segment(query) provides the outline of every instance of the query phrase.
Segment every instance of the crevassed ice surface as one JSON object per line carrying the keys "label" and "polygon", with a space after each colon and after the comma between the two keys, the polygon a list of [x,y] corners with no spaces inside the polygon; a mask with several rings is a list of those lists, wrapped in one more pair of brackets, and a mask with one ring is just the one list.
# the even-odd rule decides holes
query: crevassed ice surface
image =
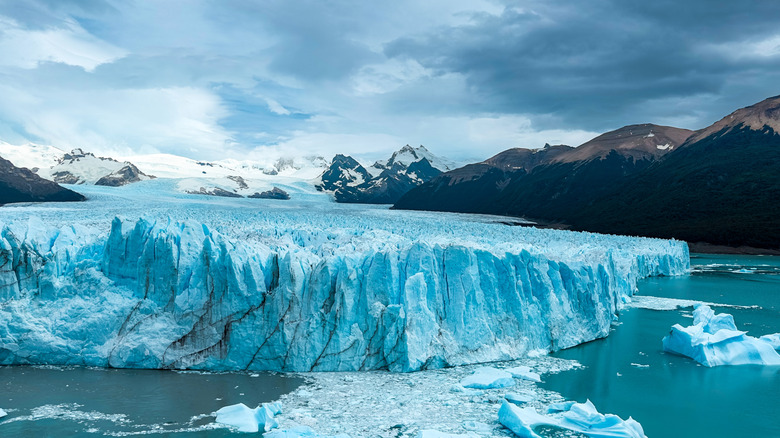
{"label": "crevassed ice surface", "polygon": [[176,368],[305,371],[386,369],[401,371],[519,358],[531,351],[553,351],[607,335],[614,315],[636,290],[636,281],[644,276],[685,274],[689,269],[688,247],[682,242],[506,226],[487,216],[391,211],[382,207],[337,205],[303,185],[282,186],[294,200],[223,199],[173,193],[174,180],[159,179],[119,188],[77,187],[90,198],[86,203],[3,207],[0,220],[0,364],[71,364],[142,368]]}

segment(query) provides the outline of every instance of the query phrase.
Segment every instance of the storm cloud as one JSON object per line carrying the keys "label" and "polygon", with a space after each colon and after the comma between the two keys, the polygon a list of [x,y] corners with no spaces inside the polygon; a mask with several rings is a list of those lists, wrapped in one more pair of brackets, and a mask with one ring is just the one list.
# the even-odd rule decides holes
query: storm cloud
{"label": "storm cloud", "polygon": [[623,0],[498,2],[494,1],[367,2],[353,1],[134,1],[8,1],[0,1],[0,141],[36,141],[64,148],[80,147],[102,153],[169,152],[200,158],[349,153],[368,158],[378,157],[406,143],[424,144],[435,152],[459,158],[483,158],[509,147],[541,147],[545,142],[578,144],[599,133],[628,124],[649,122],[695,129],[704,127],[730,112],[780,92],[780,3],[772,1],[720,1],[710,0],[637,2]]}

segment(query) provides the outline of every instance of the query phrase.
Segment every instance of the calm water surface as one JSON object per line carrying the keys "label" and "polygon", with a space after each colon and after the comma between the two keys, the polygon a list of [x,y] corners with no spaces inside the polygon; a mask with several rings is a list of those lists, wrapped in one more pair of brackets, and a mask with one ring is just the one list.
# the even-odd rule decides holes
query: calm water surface
{"label": "calm water surface", "polygon": [[[560,352],[556,356],[579,361],[587,368],[546,377],[544,387],[560,392],[567,398],[582,401],[589,398],[601,412],[615,413],[624,418],[632,416],[639,421],[649,438],[704,437],[780,437],[780,367],[742,366],[706,368],[689,359],[664,353],[660,342],[675,322],[685,326],[692,324],[691,310],[661,311],[631,309],[623,312],[609,337]],[[715,311],[733,314],[738,327],[753,336],[780,332],[780,257],[760,256],[732,256],[692,255],[693,275],[681,278],[656,278],[644,280],[639,288],[641,295],[688,299],[747,306],[757,305],[761,308],[743,309],[716,307]]]}
{"label": "calm water surface", "polygon": [[127,436],[142,435],[186,437],[213,437],[246,436],[224,429],[212,430],[214,419],[209,414],[226,405],[241,403],[254,407],[260,403],[276,400],[281,395],[291,391],[302,383],[300,379],[265,373],[234,373],[214,374],[150,370],[133,370],[45,367],[0,367],[0,406],[10,414],[0,420],[0,437],[58,438],[63,437]]}

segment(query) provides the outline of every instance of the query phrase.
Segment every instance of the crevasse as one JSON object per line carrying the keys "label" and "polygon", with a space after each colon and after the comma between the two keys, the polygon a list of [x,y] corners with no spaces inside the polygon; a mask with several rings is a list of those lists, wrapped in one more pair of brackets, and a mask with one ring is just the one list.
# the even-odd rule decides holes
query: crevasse
{"label": "crevasse", "polygon": [[519,358],[533,351],[554,351],[608,335],[611,320],[636,289],[636,280],[649,275],[679,275],[689,271],[688,249],[684,242],[556,232],[552,248],[543,249],[549,231],[526,229],[518,236],[537,236],[533,245],[509,242],[501,245],[477,244],[475,239],[409,237],[410,232],[375,235],[364,227],[355,232],[312,227],[287,231],[265,223],[254,234],[274,236],[260,238],[223,234],[195,221],[115,219],[108,232],[84,226],[48,227],[38,220],[3,225],[0,235],[0,364],[63,364],[139,368],[186,368],[220,370],[318,371],[388,369],[401,372],[446,366]]}

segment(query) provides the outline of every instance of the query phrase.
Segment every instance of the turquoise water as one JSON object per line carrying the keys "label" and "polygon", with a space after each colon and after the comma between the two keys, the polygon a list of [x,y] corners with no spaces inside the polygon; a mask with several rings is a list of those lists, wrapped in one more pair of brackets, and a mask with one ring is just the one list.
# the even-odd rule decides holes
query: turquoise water
{"label": "turquoise water", "polygon": [[184,438],[247,436],[224,429],[214,429],[214,418],[209,414],[224,406],[243,402],[252,408],[260,403],[276,400],[280,395],[291,391],[302,383],[301,379],[266,373],[229,373],[215,374],[149,370],[131,370],[57,367],[0,367],[0,407],[9,412],[7,417],[0,419],[0,437],[47,438],[153,435],[162,437],[173,436]]}
{"label": "turquoise water", "polygon": [[[577,360],[587,368],[545,377],[544,387],[559,392],[569,399],[581,401],[589,398],[600,411],[614,413],[624,417],[632,416],[641,423],[649,438],[705,437],[780,437],[780,367],[741,366],[706,368],[687,358],[664,353],[660,342],[673,324],[691,325],[691,309],[664,311],[630,309],[623,312],[609,337],[556,353],[558,357]],[[680,278],[656,278],[644,280],[639,287],[639,295],[698,300],[717,303],[760,307],[747,309],[716,307],[715,311],[733,314],[738,327],[753,336],[780,332],[780,257],[749,256],[692,255],[692,276]]]}

